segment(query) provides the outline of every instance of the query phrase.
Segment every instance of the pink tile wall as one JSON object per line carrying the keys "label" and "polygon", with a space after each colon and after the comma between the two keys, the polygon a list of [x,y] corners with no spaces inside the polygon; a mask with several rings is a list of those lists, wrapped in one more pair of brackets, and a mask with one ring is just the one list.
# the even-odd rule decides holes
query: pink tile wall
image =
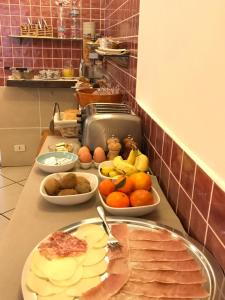
{"label": "pink tile wall", "polygon": [[135,100],[138,30],[139,6],[139,0],[105,0],[105,34],[116,38],[125,42],[126,46],[131,51],[129,67],[123,68],[109,61],[107,63],[107,68],[108,72],[121,87],[125,92],[127,96],[127,101],[133,109],[143,120],[142,124],[144,136],[144,148],[149,156],[152,170],[157,177],[161,186],[171,205],[183,224],[187,232],[199,241],[211,251],[225,271],[225,192],[221,190],[218,186],[171,138],[147,113],[140,108]]}
{"label": "pink tile wall", "polygon": [[[58,69],[62,69],[65,61],[70,58],[76,71],[78,71],[80,61],[82,53],[82,41],[34,40],[23,40],[21,45],[19,40],[9,38],[8,35],[19,34],[19,27],[21,23],[27,23],[27,17],[31,18],[33,22],[40,18],[45,18],[48,24],[53,26],[54,30],[54,35],[57,35],[57,7],[54,0],[0,0],[0,81],[0,85],[4,85],[5,79],[9,74],[11,72],[4,71],[4,67],[8,66],[13,67],[28,67],[35,70],[51,68]],[[80,24],[82,29],[82,21],[95,21],[96,25],[96,32],[100,33],[103,28],[104,22],[102,19],[101,10],[101,0],[80,0]],[[66,29],[66,36],[70,37],[70,28],[71,24],[70,13],[70,7],[64,9],[64,17]]]}

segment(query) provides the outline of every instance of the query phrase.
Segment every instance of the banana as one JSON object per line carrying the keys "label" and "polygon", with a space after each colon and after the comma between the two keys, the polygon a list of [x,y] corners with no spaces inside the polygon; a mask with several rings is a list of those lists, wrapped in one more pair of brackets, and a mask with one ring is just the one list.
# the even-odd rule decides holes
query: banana
{"label": "banana", "polygon": [[109,176],[109,173],[113,171],[115,171],[114,167],[110,166],[103,166],[100,170],[103,175],[105,176]]}
{"label": "banana", "polygon": [[133,149],[131,149],[131,150],[128,157],[126,161],[131,164],[134,165],[137,155],[139,150]]}
{"label": "banana", "polygon": [[137,172],[137,171],[136,167],[129,163],[120,156],[116,156],[113,160],[113,164],[116,170],[121,174],[131,175],[132,174]]}
{"label": "banana", "polygon": [[144,172],[148,171],[149,167],[149,160],[147,156],[143,154],[141,154],[137,156],[134,164],[135,168],[139,171]]}

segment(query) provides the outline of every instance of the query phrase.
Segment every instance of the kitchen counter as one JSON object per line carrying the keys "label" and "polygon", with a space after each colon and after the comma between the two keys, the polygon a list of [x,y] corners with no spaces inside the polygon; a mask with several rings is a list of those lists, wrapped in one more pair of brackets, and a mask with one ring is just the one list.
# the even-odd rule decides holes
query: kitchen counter
{"label": "kitchen counter", "polygon": [[[20,286],[22,269],[26,259],[29,254],[39,241],[46,237],[48,234],[68,225],[74,223],[83,219],[97,217],[96,206],[101,203],[97,195],[86,203],[76,206],[72,206],[66,207],[54,205],[47,202],[40,196],[39,191],[40,183],[44,177],[48,175],[40,170],[35,163],[19,198],[15,212],[5,232],[4,236],[0,242],[0,272],[1,276],[0,285],[0,298],[6,300],[14,300],[23,299]],[[155,177],[153,177],[153,184],[160,196],[161,202],[157,210],[141,218],[146,219],[170,226],[180,231],[184,232],[182,225],[170,206],[160,188]],[[46,140],[42,148],[41,152],[46,152],[49,144],[53,144],[63,140],[71,142],[71,139],[64,139],[61,137],[49,136]],[[97,173],[97,169],[94,168],[86,171]]]}

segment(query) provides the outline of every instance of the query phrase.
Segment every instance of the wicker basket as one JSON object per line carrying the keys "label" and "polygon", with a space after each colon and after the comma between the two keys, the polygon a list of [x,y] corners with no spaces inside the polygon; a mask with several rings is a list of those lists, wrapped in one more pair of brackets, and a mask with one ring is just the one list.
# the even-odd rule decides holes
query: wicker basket
{"label": "wicker basket", "polygon": [[65,137],[71,138],[74,137],[79,137],[80,124],[77,123],[77,120],[63,120],[63,112],[60,113],[60,117],[59,119],[59,114],[57,111],[54,116],[54,124],[56,129],[58,129],[62,136]]}
{"label": "wicker basket", "polygon": [[97,95],[92,93],[97,89],[81,89],[83,90],[78,91],[75,96],[77,96],[77,98],[81,107],[83,107],[90,103],[120,103],[122,100],[122,94],[108,95]]}
{"label": "wicker basket", "polygon": [[59,127],[58,129],[63,137],[71,138],[78,137],[79,135],[79,128],[77,127]]}
{"label": "wicker basket", "polygon": [[22,24],[20,27],[20,34],[23,36],[27,36],[44,37],[53,37],[53,28],[52,26],[44,27],[42,30],[38,25],[38,24],[31,25],[27,24]]}

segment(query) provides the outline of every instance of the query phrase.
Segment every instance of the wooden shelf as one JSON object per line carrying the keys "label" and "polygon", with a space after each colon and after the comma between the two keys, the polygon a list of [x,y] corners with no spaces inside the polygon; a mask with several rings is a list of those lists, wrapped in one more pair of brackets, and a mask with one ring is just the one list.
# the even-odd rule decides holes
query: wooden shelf
{"label": "wooden shelf", "polygon": [[45,36],[47,37],[43,36],[42,37],[38,36],[27,36],[23,35],[25,36],[17,35],[10,35],[7,37],[13,38],[17,38],[21,40],[24,39],[38,39],[53,40],[58,40],[73,41],[82,41],[82,38],[61,38],[55,37]]}
{"label": "wooden shelf", "polygon": [[99,53],[99,52],[95,50],[95,51],[98,55],[103,57],[105,59],[109,59],[114,62],[123,67],[128,68],[129,64],[129,53],[121,54],[110,54],[106,53],[108,54]]}
{"label": "wooden shelf", "polygon": [[56,80],[31,80],[19,79],[21,80],[8,79],[6,85],[10,87],[21,87],[40,88],[70,88],[75,86],[75,81],[76,83],[77,79],[66,80],[62,79]]}

